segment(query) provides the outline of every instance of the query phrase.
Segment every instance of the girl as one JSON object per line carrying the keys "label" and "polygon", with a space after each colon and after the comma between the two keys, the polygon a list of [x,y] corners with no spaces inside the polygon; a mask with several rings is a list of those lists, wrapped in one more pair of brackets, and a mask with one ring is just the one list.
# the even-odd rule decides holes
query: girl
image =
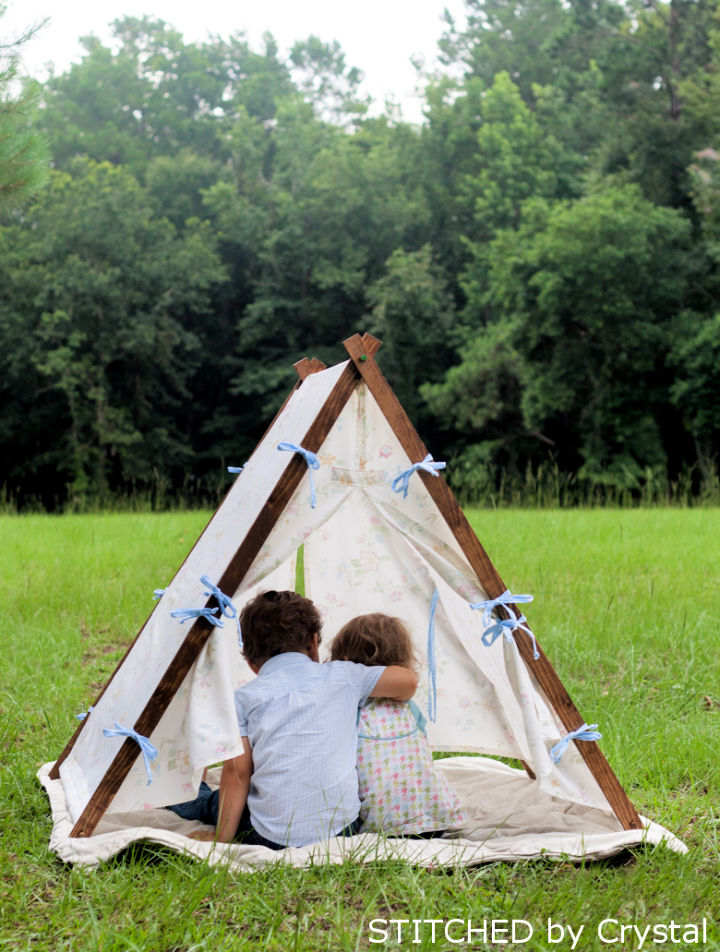
{"label": "girl", "polygon": [[[372,698],[358,711],[359,744],[357,761],[362,832],[381,832],[392,835],[438,836],[448,828],[462,826],[464,819],[458,797],[434,770],[431,752],[424,729],[425,719],[415,703]],[[355,617],[339,631],[331,645],[331,659],[352,661],[369,666],[394,665],[416,668],[417,664],[409,633],[400,620],[380,613]]]}

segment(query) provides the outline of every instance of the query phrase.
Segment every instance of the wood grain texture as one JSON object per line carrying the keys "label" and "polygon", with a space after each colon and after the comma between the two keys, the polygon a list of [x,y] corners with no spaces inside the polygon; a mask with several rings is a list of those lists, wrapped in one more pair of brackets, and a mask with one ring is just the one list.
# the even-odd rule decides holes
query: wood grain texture
{"label": "wood grain texture", "polygon": [[[307,470],[306,462],[295,453],[266,502],[217,584],[221,591],[232,592],[236,591],[272,529],[286,507]],[[150,736],[185,678],[211,633],[213,626],[205,618],[198,618],[191,627],[182,645],[170,663],[134,726],[135,731],[145,736]],[[72,837],[90,836],[139,755],[139,747],[133,740],[125,740],[71,832]],[[301,441],[301,445],[310,452],[317,453],[360,379],[353,363],[349,362],[314,420]],[[369,353],[375,353],[380,344],[369,339],[366,348]],[[205,605],[215,607],[217,601],[212,596]]]}
{"label": "wood grain texture", "polygon": [[313,357],[312,359],[305,357],[293,365],[300,379],[303,380],[312,373],[316,373],[326,369],[326,365],[317,358]]}
{"label": "wood grain texture", "polygon": [[[434,476],[420,470],[411,477],[421,479],[455,537],[489,598],[496,598],[507,589],[442,475]],[[356,335],[343,342],[344,346],[412,463],[423,460],[428,451],[374,359],[368,354],[365,339]],[[534,660],[531,641],[525,632],[515,631],[514,636],[521,655],[567,730],[572,731],[581,727],[584,721],[542,649],[538,646],[539,658]],[[577,747],[624,829],[638,829],[642,826],[639,816],[596,742],[574,741]]]}

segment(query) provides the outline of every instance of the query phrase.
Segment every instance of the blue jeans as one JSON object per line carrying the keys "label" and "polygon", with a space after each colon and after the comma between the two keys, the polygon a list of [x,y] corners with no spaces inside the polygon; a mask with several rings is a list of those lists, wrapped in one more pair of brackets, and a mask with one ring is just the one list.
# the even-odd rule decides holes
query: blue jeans
{"label": "blue jeans", "polygon": [[[212,790],[206,782],[202,781],[199,789],[198,796],[192,800],[166,807],[182,818],[189,820],[196,820],[211,826],[217,826],[219,811],[219,790]],[[251,845],[259,845],[275,850],[285,849],[285,845],[274,843],[255,831],[252,825],[250,813],[246,804],[234,838],[240,842]],[[356,834],[359,830],[361,823],[359,818],[336,835],[340,836],[350,836]]]}

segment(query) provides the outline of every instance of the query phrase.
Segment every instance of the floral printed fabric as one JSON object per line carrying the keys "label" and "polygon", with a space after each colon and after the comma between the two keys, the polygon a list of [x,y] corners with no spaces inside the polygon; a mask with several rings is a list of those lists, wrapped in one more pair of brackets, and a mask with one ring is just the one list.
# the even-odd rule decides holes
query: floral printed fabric
{"label": "floral printed fabric", "polygon": [[363,821],[362,832],[409,834],[459,827],[465,822],[459,799],[444,779],[435,772],[427,738],[409,704],[385,699],[371,699],[359,712],[358,776],[361,805],[360,816]]}

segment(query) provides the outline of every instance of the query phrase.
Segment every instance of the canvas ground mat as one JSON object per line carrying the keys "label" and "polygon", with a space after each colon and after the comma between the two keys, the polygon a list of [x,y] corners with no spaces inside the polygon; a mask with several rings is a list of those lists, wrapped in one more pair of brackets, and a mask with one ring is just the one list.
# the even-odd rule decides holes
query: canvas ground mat
{"label": "canvas ground mat", "polygon": [[[162,808],[105,814],[92,837],[69,837],[73,824],[66,803],[62,782],[49,777],[52,764],[45,764],[37,774],[50,799],[53,824],[50,847],[64,862],[89,867],[98,866],[134,843],[151,842],[211,864],[224,863],[240,871],[250,871],[274,862],[299,867],[321,864],[362,863],[399,859],[426,868],[476,865],[496,861],[517,861],[533,859],[600,860],[637,846],[663,846],[679,853],[688,852],[684,844],[661,826],[643,818],[643,830],[623,830],[615,817],[605,811],[548,796],[524,772],[487,757],[458,756],[436,761],[436,767],[459,794],[467,819],[466,827],[445,837],[426,840],[391,838],[369,833],[280,851],[238,844],[216,844],[190,839],[192,831],[210,829],[197,822],[187,821]],[[209,772],[209,783],[219,783],[218,770]]]}

